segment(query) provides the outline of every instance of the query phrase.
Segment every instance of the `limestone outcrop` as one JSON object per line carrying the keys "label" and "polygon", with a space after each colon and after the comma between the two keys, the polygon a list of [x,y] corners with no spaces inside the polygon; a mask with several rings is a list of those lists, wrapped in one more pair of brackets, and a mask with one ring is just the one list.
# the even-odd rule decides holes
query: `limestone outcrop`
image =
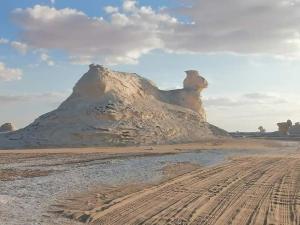
{"label": "limestone outcrop", "polygon": [[200,93],[209,83],[195,71],[186,71],[187,76],[181,89],[166,91],[158,89],[151,81],[133,73],[116,72],[102,66],[91,64],[89,70],[76,84],[71,95],[55,110],[39,117],[31,124],[23,129],[0,136],[0,148],[29,147],[98,146],[128,145],[177,143],[198,141],[207,138],[228,135],[225,131],[207,123],[205,114],[200,97]]}
{"label": "limestone outcrop", "polygon": [[14,126],[10,123],[4,123],[4,124],[0,126],[0,132],[10,132],[15,130]]}

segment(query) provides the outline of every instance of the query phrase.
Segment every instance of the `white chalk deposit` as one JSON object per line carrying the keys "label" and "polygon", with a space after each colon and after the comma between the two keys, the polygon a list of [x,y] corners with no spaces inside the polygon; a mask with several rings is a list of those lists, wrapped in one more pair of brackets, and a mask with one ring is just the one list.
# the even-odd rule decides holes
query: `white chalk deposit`
{"label": "white chalk deposit", "polygon": [[77,83],[73,89],[73,93],[55,110],[39,117],[34,122],[23,129],[0,135],[0,148],[39,147],[68,147],[91,146],[100,146],[158,144],[192,142],[208,138],[227,135],[226,132],[206,122],[205,114],[200,97],[200,92],[207,87],[207,81],[195,71],[186,71],[187,76],[184,82],[184,89],[165,91],[158,89],[152,82],[133,73],[116,72],[98,65],[91,64],[89,70]]}

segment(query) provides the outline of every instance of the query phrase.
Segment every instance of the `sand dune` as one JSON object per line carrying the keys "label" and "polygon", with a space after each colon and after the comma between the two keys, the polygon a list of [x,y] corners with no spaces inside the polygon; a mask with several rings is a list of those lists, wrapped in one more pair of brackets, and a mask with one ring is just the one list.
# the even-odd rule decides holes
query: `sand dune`
{"label": "sand dune", "polygon": [[82,212],[81,219],[85,218],[89,222],[94,225],[115,224],[177,224],[205,224],[224,225],[228,224],[245,225],[279,224],[284,225],[289,224],[296,225],[300,225],[300,157],[299,156],[250,157],[240,158],[219,166],[203,169],[199,169],[161,184],[116,199],[98,208],[88,211]]}

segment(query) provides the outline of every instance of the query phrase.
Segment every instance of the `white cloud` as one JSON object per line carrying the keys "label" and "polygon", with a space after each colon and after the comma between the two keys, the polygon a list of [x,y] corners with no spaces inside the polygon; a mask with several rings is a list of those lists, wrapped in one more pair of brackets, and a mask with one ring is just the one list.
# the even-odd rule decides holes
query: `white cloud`
{"label": "white cloud", "polygon": [[257,93],[249,93],[242,96],[245,99],[247,99],[253,102],[261,103],[262,104],[266,103],[277,104],[286,103],[288,102],[288,98],[284,98],[277,94],[269,93],[259,93],[255,92]]}
{"label": "white cloud", "polygon": [[129,12],[132,11],[136,11],[137,9],[136,5],[137,3],[136,1],[132,0],[124,0],[123,4],[123,8],[124,10]]}
{"label": "white cloud", "polygon": [[13,68],[7,68],[5,64],[2,62],[0,62],[0,82],[1,80],[6,81],[18,80],[21,79],[22,74],[22,70]]}
{"label": "white cloud", "polygon": [[9,40],[2,38],[0,38],[0,44],[8,44],[9,42]]}
{"label": "white cloud", "polygon": [[185,18],[184,22],[177,19],[169,14],[167,9],[157,11],[148,6],[140,6],[136,0],[124,0],[120,8],[109,6],[104,8],[107,14],[104,19],[100,17],[90,17],[83,12],[71,8],[57,9],[52,7],[36,5],[32,8],[16,9],[13,13],[13,19],[21,27],[23,40],[31,46],[46,49],[60,49],[69,53],[72,58],[87,58],[112,64],[118,63],[136,63],[140,57],[154,49],[162,49],[169,52],[210,53],[222,53],[226,52],[242,54],[265,54],[283,58],[291,58],[300,59],[300,1],[290,0],[254,0],[250,1],[230,0],[185,0],[175,13],[178,18]]}
{"label": "white cloud", "polygon": [[23,55],[27,53],[28,49],[28,48],[27,44],[21,42],[13,41],[10,43],[12,47],[18,51],[19,53],[23,54]]}
{"label": "white cloud", "polygon": [[285,98],[273,93],[263,93],[256,92],[252,93],[249,93],[237,96],[226,97],[220,96],[214,96],[208,97],[204,99],[204,103],[206,107],[220,107],[218,108],[230,107],[228,108],[237,107],[255,105],[262,105],[266,106],[269,105],[273,105],[284,104],[289,103],[289,98],[291,97],[285,97]]}
{"label": "white cloud", "polygon": [[49,55],[46,53],[41,53],[40,55],[40,59],[48,65],[50,66],[54,66],[55,62],[54,64],[54,61],[51,60]]}
{"label": "white cloud", "polygon": [[136,63],[140,56],[147,53],[152,50],[163,47],[163,43],[159,36],[164,30],[168,31],[170,26],[172,26],[176,23],[176,19],[166,14],[156,12],[149,7],[133,7],[132,1],[124,1],[124,8],[119,11],[109,8],[108,21],[101,18],[90,17],[80,11],[67,8],[60,10],[46,6],[37,5],[32,8],[22,9],[18,9],[13,12],[13,18],[16,23],[20,25],[23,31],[22,36],[27,43],[35,48],[52,49],[62,49],[66,51],[73,57],[91,57],[92,59],[101,60],[106,63]]}
{"label": "white cloud", "polygon": [[0,38],[0,44],[4,44],[9,45],[23,55],[26,54],[29,48],[27,44],[22,42],[16,41],[11,41],[7,39],[3,38]]}
{"label": "white cloud", "polygon": [[79,56],[70,56],[70,61],[72,64],[79,65],[87,65],[92,63],[92,57],[90,56],[86,56],[83,55]]}
{"label": "white cloud", "polygon": [[51,103],[61,103],[65,98],[66,100],[67,96],[71,93],[68,91],[66,92],[56,92],[36,93],[27,94],[11,95],[0,95],[0,104],[18,104],[21,102],[37,102],[39,101]]}
{"label": "white cloud", "polygon": [[20,128],[30,123],[39,116],[52,110],[58,107],[61,103],[64,100],[71,94],[71,90],[61,92],[57,91],[58,92],[34,93],[17,93],[10,95],[4,93],[0,94],[0,105],[5,106],[1,108],[0,113],[1,114],[0,119],[0,124],[7,122],[11,122],[15,125]]}
{"label": "white cloud", "polygon": [[188,24],[178,24],[173,33],[164,37],[166,48],[175,51],[198,52],[204,53],[219,52],[231,52],[245,54],[262,54],[280,55],[286,57],[300,58],[300,29],[299,25],[300,19],[300,1],[290,0],[253,0],[249,1],[231,0],[226,0],[222,1],[216,0],[185,0],[184,3],[190,6],[180,8],[180,13],[189,18],[192,23]]}
{"label": "white cloud", "polygon": [[232,131],[240,130],[241,131],[256,131],[259,126],[262,125],[269,131],[273,131],[277,129],[276,123],[290,119],[293,121],[298,121],[300,117],[300,110],[299,112],[300,105],[298,102],[298,96],[294,93],[280,93],[280,95],[275,93],[261,93],[249,93],[241,95],[224,97],[222,96],[212,96],[204,98],[204,106],[206,110],[209,122]]}
{"label": "white cloud", "polygon": [[106,13],[110,13],[109,14],[118,12],[119,11],[118,7],[108,6],[107,5],[104,9]]}

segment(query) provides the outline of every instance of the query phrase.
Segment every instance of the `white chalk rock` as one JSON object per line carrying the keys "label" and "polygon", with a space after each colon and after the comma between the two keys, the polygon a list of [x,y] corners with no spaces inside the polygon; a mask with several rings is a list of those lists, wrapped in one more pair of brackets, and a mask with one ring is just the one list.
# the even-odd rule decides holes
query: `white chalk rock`
{"label": "white chalk rock", "polygon": [[207,123],[205,118],[205,114],[200,97],[201,90],[207,87],[207,81],[195,71],[187,71],[187,77],[184,82],[184,89],[166,91],[158,89],[152,82],[136,74],[113,71],[102,66],[91,64],[89,70],[76,84],[73,89],[73,93],[55,110],[39,117],[31,124],[23,129],[0,136],[0,148],[30,147],[97,146],[131,145],[148,144],[159,144],[189,142],[198,141],[204,138],[210,138],[216,135],[226,135],[226,132]]}

